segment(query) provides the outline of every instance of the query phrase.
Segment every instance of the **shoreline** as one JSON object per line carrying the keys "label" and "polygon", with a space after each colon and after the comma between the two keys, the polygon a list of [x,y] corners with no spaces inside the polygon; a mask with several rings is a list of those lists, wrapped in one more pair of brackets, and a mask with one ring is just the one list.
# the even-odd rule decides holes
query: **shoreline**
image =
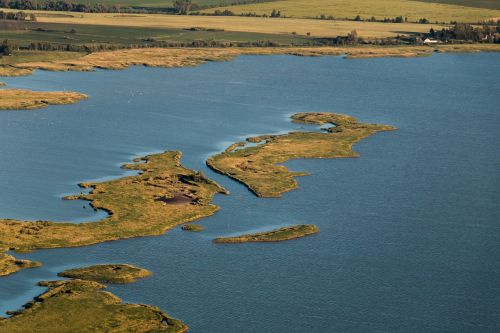
{"label": "shoreline", "polygon": [[[160,235],[177,226],[212,215],[219,210],[219,207],[211,203],[213,196],[218,193],[227,194],[226,190],[216,183],[197,172],[182,166],[180,161],[181,152],[168,151],[164,153],[147,156],[130,164],[125,164],[125,168],[142,172],[135,176],[127,176],[100,183],[82,184],[92,189],[90,193],[73,196],[67,199],[81,199],[91,202],[93,207],[109,211],[111,216],[96,222],[72,223],[41,221],[23,221],[11,219],[0,219],[0,241],[4,248],[22,252],[28,252],[39,249],[85,246],[110,241],[127,238]],[[188,194],[193,200],[188,203],[171,205],[156,199],[172,197],[179,192]]]}
{"label": "shoreline", "polygon": [[[211,61],[233,61],[237,56],[252,55],[283,55],[315,57],[320,56],[340,56],[346,59],[362,59],[391,57],[408,58],[429,56],[435,53],[465,53],[488,52],[500,52],[500,44],[448,44],[432,46],[364,46],[336,47],[244,47],[236,48],[232,47],[224,48],[140,48],[111,51],[100,51],[78,56],[72,59],[44,61],[35,60],[11,64],[0,64],[0,77],[14,77],[31,75],[36,70],[59,71],[94,71],[98,69],[115,70],[123,70],[135,66],[170,68],[195,67]],[[43,108],[49,105],[72,104],[90,96],[76,92],[38,92],[20,89],[0,89],[0,110],[30,110]],[[49,54],[54,51],[44,51]]]}
{"label": "shoreline", "polygon": [[[222,48],[218,47],[210,48],[144,48],[124,49],[113,51],[100,51],[78,56],[68,59],[44,61],[35,59],[18,63],[0,65],[0,77],[10,77],[30,75],[34,70],[63,71],[92,71],[98,69],[120,70],[136,65],[141,65],[149,67],[171,68],[194,67],[212,61],[230,61],[240,55],[282,55],[305,56],[341,56],[347,59],[355,59],[397,57],[407,58],[432,55],[434,53],[455,53],[500,52],[500,44],[477,44],[448,44],[432,46],[360,46],[338,47],[234,47]],[[44,51],[48,54],[56,51]],[[17,51],[19,52],[29,53],[29,51]]]}
{"label": "shoreline", "polygon": [[60,105],[73,104],[88,98],[88,96],[84,94],[73,92],[58,91],[54,92],[49,92],[35,91],[23,89],[0,89],[0,111],[15,110],[31,110],[45,108],[51,105]]}

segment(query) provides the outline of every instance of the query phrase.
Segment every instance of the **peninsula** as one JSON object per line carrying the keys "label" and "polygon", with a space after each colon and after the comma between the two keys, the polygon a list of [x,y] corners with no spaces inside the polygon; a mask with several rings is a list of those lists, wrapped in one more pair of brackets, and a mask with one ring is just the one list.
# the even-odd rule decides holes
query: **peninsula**
{"label": "peninsula", "polygon": [[[58,223],[46,221],[23,221],[8,219],[0,219],[0,243],[3,247],[18,251],[30,251],[35,249],[82,246],[108,241],[133,237],[159,235],[178,225],[212,215],[219,207],[210,203],[213,196],[218,193],[227,193],[227,191],[213,181],[206,178],[203,174],[183,167],[180,161],[181,153],[176,151],[168,151],[135,160],[133,164],[123,165],[124,168],[138,171],[138,175],[121,178],[101,183],[91,183],[79,184],[84,188],[92,188],[90,193],[67,197],[66,199],[81,199],[90,201],[93,208],[106,210],[110,216],[100,221],[79,224],[67,223]],[[177,196],[181,196],[187,199],[180,202],[171,199]]]}
{"label": "peninsula", "polygon": [[38,262],[34,261],[17,259],[14,257],[5,253],[0,253],[0,276],[4,276],[12,274],[19,271],[23,269],[30,268],[40,267],[42,264]]}
{"label": "peninsula", "polygon": [[269,135],[247,138],[247,142],[260,143],[256,146],[246,147],[239,143],[231,145],[226,151],[211,157],[207,161],[207,165],[214,170],[244,184],[259,197],[280,197],[284,192],[296,189],[297,183],[294,177],[308,175],[304,172],[291,172],[281,164],[291,159],[308,158],[342,158],[359,156],[352,149],[353,145],[368,136],[381,131],[390,131],[396,128],[386,125],[359,123],[356,118],[350,116],[330,113],[298,113],[291,117],[293,122],[320,125],[328,124],[332,125],[323,132],[293,132],[282,135]]}

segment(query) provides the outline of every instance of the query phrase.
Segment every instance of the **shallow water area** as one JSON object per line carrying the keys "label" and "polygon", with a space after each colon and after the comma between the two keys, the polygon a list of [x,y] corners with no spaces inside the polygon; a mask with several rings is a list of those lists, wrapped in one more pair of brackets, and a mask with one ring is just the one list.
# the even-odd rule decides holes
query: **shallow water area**
{"label": "shallow water area", "polygon": [[[0,279],[0,311],[14,310],[44,289],[34,286],[38,280],[54,279],[63,269],[100,263],[129,263],[153,271],[153,276],[132,284],[109,286],[109,290],[128,302],[153,304],[188,324],[194,332],[363,332],[380,330],[394,332],[496,332],[500,330],[498,277],[500,273],[499,186],[500,105],[499,90],[500,53],[480,54],[437,54],[426,58],[345,60],[337,57],[247,56],[225,63],[209,63],[195,68],[163,69],[136,67],[124,71],[68,72],[36,72],[33,76],[1,79],[10,86],[38,90],[71,90],[88,94],[91,98],[74,105],[54,106],[35,111],[0,112],[0,213],[3,217],[32,220],[80,221],[99,218],[92,209],[82,207],[86,202],[61,200],[62,196],[81,192],[76,184],[89,180],[103,180],[128,174],[120,166],[145,153],[167,150],[182,150],[184,166],[199,170],[228,189],[232,195],[216,195],[214,202],[222,208],[214,216],[195,222],[206,227],[202,233],[186,233],[177,228],[162,236],[130,239],[79,248],[42,250],[15,256],[40,261],[45,265]],[[311,176],[298,178],[300,188],[277,199],[258,199],[243,186],[206,168],[205,158],[249,137],[311,128],[289,122],[289,115],[299,112],[334,112],[356,116],[360,121],[398,126],[398,131],[375,134],[354,147],[361,157],[350,159],[295,160],[286,164],[291,170],[311,172]],[[280,243],[212,244],[215,237],[269,230],[295,224],[315,224],[321,229],[317,235]]]}

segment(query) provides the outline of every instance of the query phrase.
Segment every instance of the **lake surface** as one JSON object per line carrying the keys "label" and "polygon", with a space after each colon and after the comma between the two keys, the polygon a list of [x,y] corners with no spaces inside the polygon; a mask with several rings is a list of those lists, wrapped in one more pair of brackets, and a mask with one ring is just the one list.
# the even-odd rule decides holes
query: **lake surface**
{"label": "lake surface", "polygon": [[[35,286],[36,281],[56,278],[56,273],[66,268],[99,263],[127,262],[152,270],[153,276],[133,284],[108,287],[125,301],[153,304],[188,324],[193,332],[500,332],[500,79],[500,54],[438,54],[427,58],[347,60],[336,57],[246,56],[227,63],[209,63],[196,68],[158,69],[137,67],[124,71],[98,71],[91,73],[36,72],[32,77],[2,79],[8,86],[41,90],[73,90],[91,95],[90,99],[74,105],[52,106],[44,110],[0,112],[0,211],[1,217],[79,222],[101,218],[84,201],[61,201],[62,196],[80,191],[77,182],[115,177],[126,174],[119,166],[136,156],[166,150],[182,150],[184,165],[202,171],[232,192],[229,196],[218,195],[214,202],[222,207],[216,215],[198,222],[207,228],[203,233],[186,233],[177,228],[162,236],[130,239],[81,248],[44,250],[16,256],[42,261],[45,266],[0,278],[0,312],[16,309],[44,289]],[[361,121],[398,126],[398,131],[378,133],[355,146],[361,158],[329,160],[296,160],[287,164],[292,170],[307,170],[313,175],[299,179],[300,188],[279,199],[258,199],[240,184],[210,171],[204,164],[208,156],[249,135],[285,132],[302,128],[289,122],[289,114],[312,111],[338,112],[356,116]],[[224,245],[211,243],[213,237],[269,229],[297,223],[313,223],[321,227],[318,235],[283,243]]]}

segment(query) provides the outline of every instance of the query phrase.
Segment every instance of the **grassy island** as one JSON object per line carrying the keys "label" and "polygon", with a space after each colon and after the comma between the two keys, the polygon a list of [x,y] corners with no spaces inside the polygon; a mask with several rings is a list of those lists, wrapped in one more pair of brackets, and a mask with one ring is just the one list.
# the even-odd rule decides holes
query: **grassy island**
{"label": "grassy island", "polygon": [[17,259],[10,255],[4,253],[0,253],[0,276],[5,276],[27,268],[32,268],[41,266],[41,263],[34,261]]}
{"label": "grassy island", "polygon": [[[94,208],[107,210],[111,215],[100,221],[77,224],[42,221],[31,222],[9,219],[0,219],[0,247],[21,251],[29,251],[34,249],[82,246],[108,241],[133,237],[159,235],[178,225],[212,215],[218,210],[218,206],[211,204],[212,197],[217,193],[228,193],[223,188],[200,173],[183,167],[180,161],[181,153],[176,151],[169,151],[135,160],[133,164],[123,165],[126,169],[137,170],[139,174],[100,183],[84,183],[79,186],[92,189],[90,193],[67,197],[67,199],[81,199],[90,201]],[[175,201],[175,197],[190,198],[188,200]]]}
{"label": "grassy island", "polygon": [[88,97],[86,95],[74,92],[38,92],[29,90],[13,89],[2,89],[0,92],[0,110],[28,110],[46,107],[49,105],[72,104]]}
{"label": "grassy island", "polygon": [[36,297],[30,302],[25,305],[23,310],[11,312],[12,316],[8,318],[0,318],[0,331],[14,333],[36,332],[43,333],[55,333],[78,332],[82,333],[101,332],[154,332],[179,333],[187,331],[188,327],[180,321],[172,318],[156,307],[138,304],[125,304],[116,296],[109,292],[103,291],[105,286],[96,282],[80,280],[70,280],[68,281],[58,281],[42,282],[38,285],[49,287],[48,291]]}
{"label": "grassy island", "polygon": [[199,232],[204,230],[204,227],[202,225],[192,224],[186,224],[181,227],[182,230],[186,231]]}
{"label": "grassy island", "polygon": [[144,278],[152,274],[151,272],[145,269],[126,264],[103,264],[101,265],[95,265],[87,267],[78,268],[66,270],[58,274],[59,276],[68,278],[86,280],[104,283],[114,283],[119,284],[135,282],[138,278]]}
{"label": "grassy island", "polygon": [[214,243],[235,243],[258,242],[275,242],[289,240],[304,237],[309,235],[314,234],[319,232],[319,228],[314,225],[294,225],[270,231],[258,233],[241,235],[242,236],[228,237],[223,237],[214,239]]}
{"label": "grassy island", "polygon": [[207,161],[207,165],[214,170],[230,177],[244,184],[259,197],[280,197],[284,192],[296,189],[297,183],[294,177],[308,175],[303,172],[291,172],[281,164],[291,159],[306,158],[335,158],[358,157],[357,153],[353,152],[352,147],[355,143],[376,132],[395,130],[393,126],[361,123],[353,117],[344,115],[328,113],[300,113],[292,116],[292,122],[322,125],[331,123],[332,127],[322,132],[293,132],[282,135],[266,135],[246,139],[250,142],[261,143],[256,146],[234,150],[234,145],[224,152],[211,157]]}

